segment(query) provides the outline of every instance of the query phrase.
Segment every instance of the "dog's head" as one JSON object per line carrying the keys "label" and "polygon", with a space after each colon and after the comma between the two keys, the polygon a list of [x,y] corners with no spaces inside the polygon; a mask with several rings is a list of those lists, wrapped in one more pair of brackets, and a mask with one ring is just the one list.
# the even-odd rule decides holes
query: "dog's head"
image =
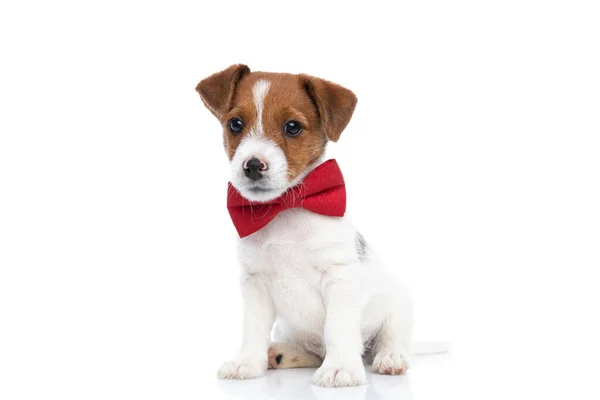
{"label": "dog's head", "polygon": [[351,91],[329,81],[302,74],[297,75],[278,73],[252,72],[244,65],[234,65],[201,81],[196,88],[204,104],[219,120],[223,127],[224,146],[231,164],[233,186],[246,198],[253,201],[268,201],[281,195],[289,188],[297,184],[304,176],[322,157],[328,140],[337,141],[352,116],[357,100]]}

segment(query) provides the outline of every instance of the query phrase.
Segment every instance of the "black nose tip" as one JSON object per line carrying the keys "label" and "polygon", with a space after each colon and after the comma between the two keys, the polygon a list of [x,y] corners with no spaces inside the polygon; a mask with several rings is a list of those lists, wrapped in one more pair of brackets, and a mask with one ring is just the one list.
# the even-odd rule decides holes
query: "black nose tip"
{"label": "black nose tip", "polygon": [[264,175],[260,172],[266,170],[266,165],[262,161],[255,157],[253,157],[245,163],[244,170],[247,177],[254,181],[261,179]]}

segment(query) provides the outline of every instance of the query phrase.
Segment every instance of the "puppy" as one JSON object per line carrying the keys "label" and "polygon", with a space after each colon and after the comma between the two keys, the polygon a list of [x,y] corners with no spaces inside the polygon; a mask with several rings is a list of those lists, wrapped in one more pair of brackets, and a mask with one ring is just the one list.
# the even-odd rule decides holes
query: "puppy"
{"label": "puppy", "polygon": [[[410,299],[404,287],[383,270],[365,239],[354,227],[345,212],[345,193],[341,192],[341,176],[330,161],[323,163],[327,141],[336,142],[351,119],[357,100],[353,92],[332,82],[302,74],[251,72],[246,65],[234,65],[201,81],[196,88],[204,104],[223,126],[223,144],[231,166],[230,198],[238,196],[238,202],[229,207],[241,237],[238,244],[244,312],[243,342],[235,358],[221,367],[218,372],[219,379],[246,379],[260,377],[270,368],[319,367],[313,378],[313,384],[329,387],[354,386],[367,383],[363,357],[372,363],[372,370],[377,373],[394,375],[403,373],[409,368],[413,317]],[[308,186],[321,188],[329,180],[339,181],[324,198],[321,191],[309,198],[301,198]],[[324,208],[335,202],[335,211],[313,211],[308,203]],[[252,226],[269,213],[268,222]],[[275,341],[271,342],[272,330]]]}

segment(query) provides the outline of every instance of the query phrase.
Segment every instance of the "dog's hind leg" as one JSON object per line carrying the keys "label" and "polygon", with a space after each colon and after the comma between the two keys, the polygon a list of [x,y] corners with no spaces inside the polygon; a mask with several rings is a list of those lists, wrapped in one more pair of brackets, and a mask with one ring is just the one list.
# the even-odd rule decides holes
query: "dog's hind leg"
{"label": "dog's hind leg", "polygon": [[300,347],[290,343],[280,342],[272,342],[268,350],[268,363],[270,369],[303,368],[320,367],[323,361],[320,357],[301,348]]}
{"label": "dog's hind leg", "polygon": [[383,323],[375,339],[373,351],[374,358],[371,366],[374,373],[395,375],[404,373],[410,366],[410,348],[412,340],[412,307],[408,298],[402,291],[393,295],[394,301],[393,306],[388,316]]}

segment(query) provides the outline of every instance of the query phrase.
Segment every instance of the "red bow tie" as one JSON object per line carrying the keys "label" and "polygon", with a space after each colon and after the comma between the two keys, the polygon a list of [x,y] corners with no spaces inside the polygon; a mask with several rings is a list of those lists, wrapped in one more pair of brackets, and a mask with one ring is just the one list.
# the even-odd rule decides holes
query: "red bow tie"
{"label": "red bow tie", "polygon": [[331,159],[318,166],[303,179],[302,183],[291,188],[278,198],[265,202],[252,202],[243,198],[239,192],[229,182],[227,206],[231,217],[240,237],[245,237],[261,229],[274,219],[280,212],[290,208],[301,207],[307,210],[323,215],[341,217],[345,214],[346,199],[345,183],[340,169],[336,161]]}

